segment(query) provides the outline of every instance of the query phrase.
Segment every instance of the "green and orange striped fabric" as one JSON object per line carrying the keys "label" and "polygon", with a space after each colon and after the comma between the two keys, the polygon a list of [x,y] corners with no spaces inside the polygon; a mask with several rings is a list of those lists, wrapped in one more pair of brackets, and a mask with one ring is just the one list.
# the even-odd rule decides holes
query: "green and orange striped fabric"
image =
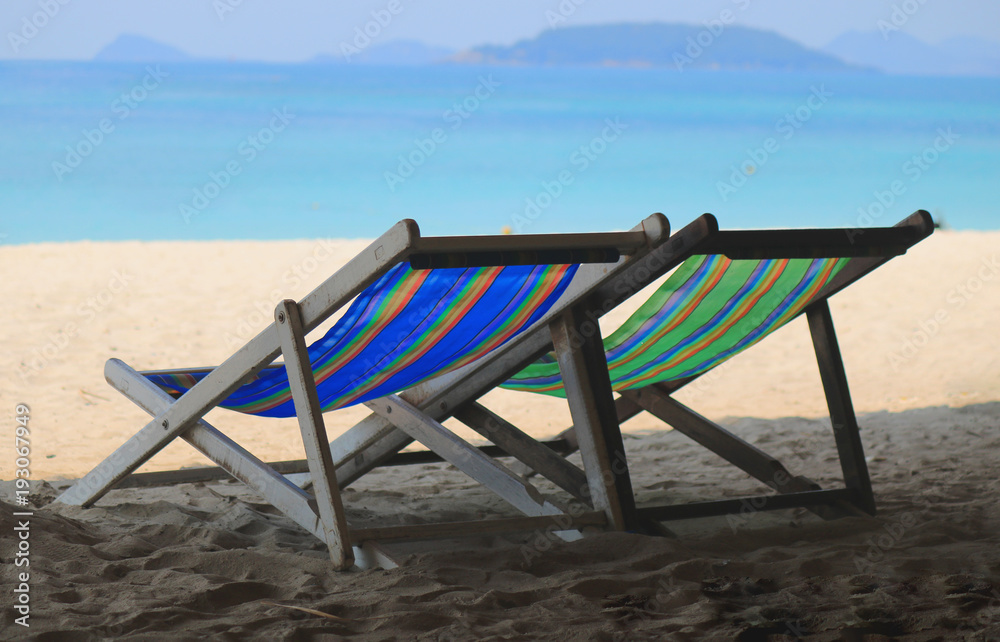
{"label": "green and orange striped fabric", "polygon": [[[617,390],[634,389],[654,383],[685,378],[703,373],[758,342],[799,314],[850,259],[814,259],[732,260],[720,255],[694,256],[680,266],[663,284],[624,324],[605,339],[605,349],[613,388]],[[531,365],[503,384],[505,388],[565,397],[557,362],[548,359]]]}

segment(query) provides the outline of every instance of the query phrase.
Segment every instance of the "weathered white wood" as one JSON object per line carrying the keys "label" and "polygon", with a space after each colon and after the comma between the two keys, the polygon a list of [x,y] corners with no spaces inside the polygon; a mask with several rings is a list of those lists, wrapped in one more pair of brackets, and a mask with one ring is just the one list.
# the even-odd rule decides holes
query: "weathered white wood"
{"label": "weathered white wood", "polygon": [[407,219],[396,224],[346,264],[298,303],[305,334],[312,331],[348,302],[409,255],[420,237],[418,226],[414,221]]}
{"label": "weathered white wood", "polygon": [[550,327],[554,346],[589,485],[594,507],[607,513],[609,526],[617,530],[637,530],[638,524],[634,498],[611,386],[602,338],[597,320],[586,321],[580,311],[571,309],[553,321]]}
{"label": "weathered white wood", "polygon": [[[181,437],[231,475],[260,494],[263,498],[305,529],[322,539],[319,517],[310,505],[312,498],[252,454],[202,419]],[[105,366],[105,376],[109,384],[151,415],[157,415],[174,401],[168,394],[119,359],[110,359]]]}
{"label": "weathered white wood", "polygon": [[216,369],[187,393],[158,415],[65,493],[58,498],[60,502],[85,506],[93,504],[122,478],[132,472],[203,416],[212,406],[236,389],[242,379],[272,360],[278,352],[273,333],[273,327],[269,327]]}
{"label": "weathered white wood", "polygon": [[[141,473],[135,472],[117,482],[116,489],[154,487],[185,483],[195,483],[217,481],[226,479],[231,476],[226,470],[216,466],[200,466],[164,471],[157,471]],[[273,461],[263,462],[268,466],[294,484],[297,477],[308,476],[308,462],[304,459],[299,460]]]}
{"label": "weathered white wood", "polygon": [[[273,361],[280,351],[274,324],[265,329],[161,413],[59,498],[62,502],[89,506],[114,486],[116,482],[134,470],[187,429],[241,385],[243,381]],[[305,333],[313,329],[407,255],[419,232],[414,221],[403,221],[397,224],[302,300],[300,305]]]}
{"label": "weathered white wood", "polygon": [[375,412],[390,420],[402,430],[434,451],[457,468],[488,488],[522,512],[531,516],[560,514],[565,512],[547,499],[533,486],[512,473],[506,467],[469,444],[439,423],[428,417],[415,407],[397,396],[391,395],[365,404]]}
{"label": "weathered white wood", "polygon": [[412,438],[378,415],[373,414],[330,443],[338,480],[342,488],[349,485],[384,461],[412,443]]}
{"label": "weathered white wood", "polygon": [[583,502],[590,503],[587,478],[584,472],[548,447],[542,444],[478,402],[471,402],[457,409],[454,415],[457,419],[475,430],[508,453],[541,474],[561,488]]}
{"label": "weathered white wood", "polygon": [[284,300],[278,304],[275,310],[275,321],[286,366],[286,371],[309,466],[323,531],[323,540],[327,543],[330,556],[336,569],[341,570],[350,567],[354,561],[343,504],[329,448],[329,444],[304,335],[298,304],[293,300]]}
{"label": "weathered white wood", "polygon": [[368,570],[376,568],[381,568],[385,570],[391,570],[400,566],[403,563],[399,556],[395,555],[389,551],[377,541],[368,540],[353,548],[356,566],[360,570]]}

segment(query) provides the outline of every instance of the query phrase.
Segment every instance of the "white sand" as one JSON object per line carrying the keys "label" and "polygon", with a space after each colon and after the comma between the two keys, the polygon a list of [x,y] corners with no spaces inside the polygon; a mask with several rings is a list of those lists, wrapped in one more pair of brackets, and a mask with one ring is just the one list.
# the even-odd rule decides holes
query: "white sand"
{"label": "white sand", "polygon": [[[962,639],[962,626],[1000,633],[1000,566],[997,474],[1000,442],[1000,332],[1000,233],[942,232],[835,298],[832,305],[872,471],[881,516],[824,522],[803,511],[755,514],[745,523],[702,520],[673,525],[677,540],[607,533],[528,556],[537,533],[514,537],[465,553],[426,553],[401,570],[330,574],[321,544],[234,483],[116,491],[89,511],[49,504],[37,512],[32,537],[34,605],[31,634],[51,639],[183,635],[307,639],[316,634],[366,634],[365,639],[552,639],[658,639],[670,632],[678,639],[754,639],[811,632],[820,640],[881,633],[915,640]],[[0,325],[0,405],[11,419],[16,402],[31,406],[32,478],[54,480],[81,476],[146,422],[146,415],[103,383],[103,362],[113,355],[140,369],[212,365],[267,323],[278,298],[300,298],[365,243],[304,241],[260,243],[88,243],[0,247],[3,272],[0,294],[9,305]],[[799,319],[679,397],[783,459],[792,470],[830,486],[837,483],[837,468],[823,398],[805,324]],[[683,501],[755,493],[761,487],[650,418],[639,417],[625,424],[633,478],[640,500]],[[347,491],[345,501],[356,522],[400,512],[414,519],[474,517],[485,511],[513,514],[455,470],[437,465],[375,471]],[[209,418],[264,459],[288,459],[302,456],[294,421],[259,420],[221,411]],[[562,401],[531,395],[496,392],[485,403],[536,437],[553,435],[570,423]],[[203,464],[200,454],[180,443],[154,458],[146,470]],[[350,619],[340,623],[264,604],[265,599],[324,611]],[[346,428],[366,413],[352,408],[326,416],[332,434]],[[3,506],[0,536],[9,550],[12,508]],[[3,457],[0,479],[12,479],[12,457]],[[40,488],[34,505],[48,504],[54,491]],[[6,608],[1,620],[8,631],[14,614]],[[11,501],[7,483],[0,499]]]}

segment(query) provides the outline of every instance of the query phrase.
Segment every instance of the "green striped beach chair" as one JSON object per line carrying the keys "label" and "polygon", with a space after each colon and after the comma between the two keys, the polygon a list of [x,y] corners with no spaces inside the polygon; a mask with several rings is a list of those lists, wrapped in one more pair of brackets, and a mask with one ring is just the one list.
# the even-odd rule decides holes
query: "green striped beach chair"
{"label": "green striped beach chair", "polygon": [[[292,519],[327,542],[336,568],[348,567],[356,554],[360,562],[388,564],[373,542],[546,528],[569,540],[585,525],[656,533],[660,521],[737,512],[744,505],[738,500],[655,506],[635,506],[619,423],[645,409],[778,491],[754,500],[758,510],[805,506],[828,518],[853,510],[874,512],[874,500],[826,299],[931,233],[934,223],[922,210],[891,229],[720,231],[714,217],[707,214],[670,237],[666,218],[654,214],[630,232],[592,235],[421,238],[413,222],[402,222],[301,302],[279,303],[274,324],[218,368],[138,373],[115,359],[105,368],[108,381],[155,417],[146,427],[59,499],[89,506],[114,485],[185,481],[229,474],[249,484]],[[670,395],[804,312],[809,319],[844,473],[845,488],[823,490],[805,478],[792,476],[779,462],[672,399]],[[379,465],[438,459],[448,461],[519,509],[526,517],[455,523],[351,528],[345,518],[339,490]],[[308,457],[305,461],[264,464],[200,418],[215,405],[266,416],[298,416]],[[550,443],[539,443],[476,401],[486,392],[498,386],[566,397],[575,426]],[[218,463],[220,468],[128,476],[161,447],[180,435]],[[603,314],[673,269],[677,269],[623,326],[602,341],[599,320]],[[374,413],[328,445],[321,412],[364,402]],[[523,469],[544,475],[569,495],[569,499],[548,497],[491,455],[512,455]],[[440,422],[453,416],[485,436],[494,446],[476,448],[447,430]],[[306,349],[304,336],[351,298],[355,302],[326,336]],[[311,474],[315,510],[310,495],[283,476],[296,471]],[[416,439],[431,449],[425,453],[399,452]],[[579,447],[583,471],[563,456]],[[269,365],[281,353],[285,365]]]}

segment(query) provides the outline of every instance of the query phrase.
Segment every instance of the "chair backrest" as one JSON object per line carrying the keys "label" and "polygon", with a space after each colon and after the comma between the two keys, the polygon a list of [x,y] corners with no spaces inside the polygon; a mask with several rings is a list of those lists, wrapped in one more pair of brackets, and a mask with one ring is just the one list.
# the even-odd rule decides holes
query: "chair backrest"
{"label": "chair backrest", "polygon": [[[847,258],[732,260],[722,255],[697,255],[686,260],[629,319],[604,341],[613,388],[617,390],[636,388],[658,382],[687,378],[703,373],[753,345],[797,316],[851,260]],[[557,364],[549,359],[530,365],[503,385],[507,388],[563,396],[563,385]]]}

